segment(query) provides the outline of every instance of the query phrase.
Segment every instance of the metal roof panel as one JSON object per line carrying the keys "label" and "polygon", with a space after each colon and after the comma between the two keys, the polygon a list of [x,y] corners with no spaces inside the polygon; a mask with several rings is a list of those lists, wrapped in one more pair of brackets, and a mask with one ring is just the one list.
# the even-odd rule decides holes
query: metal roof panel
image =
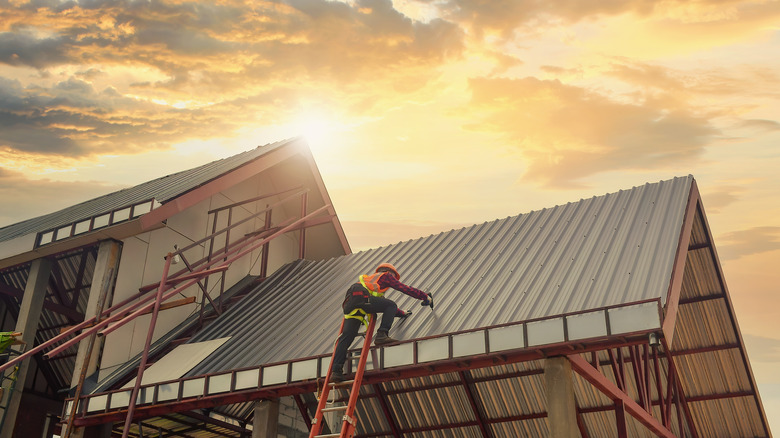
{"label": "metal roof panel", "polygon": [[388,295],[404,309],[412,309],[416,314],[394,332],[401,339],[417,338],[649,299],[665,299],[686,205],[693,180],[691,175],[490,222],[317,262],[303,260],[292,263],[260,285],[241,302],[193,338],[192,342],[228,336],[233,338],[191,371],[190,375],[201,374],[329,353],[341,320],[341,304],[346,288],[357,280],[358,275],[370,271],[381,262],[390,261],[400,268],[403,283],[434,293],[437,308],[433,312],[418,306],[416,300],[394,291]]}
{"label": "metal roof panel", "polygon": [[74,205],[61,210],[0,228],[0,243],[17,237],[54,228],[106,213],[144,201],[153,199],[163,204],[251,161],[269,152],[294,141],[295,140],[286,140],[269,144],[200,166],[158,178]]}

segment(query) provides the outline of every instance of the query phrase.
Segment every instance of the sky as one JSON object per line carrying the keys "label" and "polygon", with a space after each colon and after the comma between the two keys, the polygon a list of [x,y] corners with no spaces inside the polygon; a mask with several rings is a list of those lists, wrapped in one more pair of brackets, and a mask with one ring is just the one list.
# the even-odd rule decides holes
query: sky
{"label": "sky", "polygon": [[[692,173],[696,179],[770,425],[780,434],[780,174],[780,2],[757,0],[460,0],[256,1],[0,0],[0,227],[48,213],[97,196],[276,141],[305,135],[354,252]],[[382,198],[382,209],[365,208],[366,200]]]}

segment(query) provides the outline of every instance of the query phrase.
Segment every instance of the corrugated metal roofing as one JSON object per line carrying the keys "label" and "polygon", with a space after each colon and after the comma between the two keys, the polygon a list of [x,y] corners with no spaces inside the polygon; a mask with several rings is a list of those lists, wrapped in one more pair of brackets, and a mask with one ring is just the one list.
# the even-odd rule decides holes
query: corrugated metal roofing
{"label": "corrugated metal roofing", "polygon": [[650,299],[665,299],[693,177],[686,176],[491,222],[318,262],[300,261],[290,264],[263,283],[244,300],[193,338],[192,342],[228,336],[233,338],[187,374],[195,375],[329,353],[341,318],[341,304],[345,290],[360,274],[369,272],[380,262],[392,262],[401,270],[403,282],[435,294],[436,312],[417,306],[418,302],[394,290],[389,295],[404,309],[412,309],[416,314],[393,334],[402,339],[417,338]]}
{"label": "corrugated metal roofing", "polygon": [[151,199],[163,204],[255,159],[296,140],[292,139],[269,144],[191,169],[172,174],[77,204],[58,211],[0,228],[0,243],[20,236],[51,229],[105,213]]}
{"label": "corrugated metal roofing", "polygon": [[[402,269],[402,281],[435,293],[437,308],[433,313],[398,292],[390,292],[402,307],[417,311],[403,327],[396,327],[393,335],[401,339],[418,338],[653,299],[665,302],[689,202],[698,202],[698,191],[690,175],[535,212],[319,262],[298,261],[285,266],[189,342],[232,336],[231,340],[187,374],[193,376],[331,353],[341,315],[340,305],[345,287],[382,261],[391,261]],[[640,380],[645,379],[656,422],[665,416],[660,411],[675,375],[680,381],[685,407],[668,406],[668,429],[681,436],[770,436],[736,321],[701,205],[696,207],[679,298],[669,305],[678,305],[673,344],[628,346],[599,351],[587,358],[609,382],[625,381],[625,392],[632,400],[640,400]],[[467,367],[467,359],[459,372],[441,372],[419,377],[409,375],[362,387],[358,407],[358,436],[396,436],[395,430],[408,437],[454,437],[491,436],[547,436],[549,432],[543,360]],[[573,380],[579,425],[588,436],[617,437],[614,402],[577,372]],[[657,436],[629,414],[625,417],[629,437]],[[251,403],[218,406],[219,411],[237,418],[250,418]],[[640,356],[659,355],[643,368]],[[613,353],[624,366],[619,380]]]}

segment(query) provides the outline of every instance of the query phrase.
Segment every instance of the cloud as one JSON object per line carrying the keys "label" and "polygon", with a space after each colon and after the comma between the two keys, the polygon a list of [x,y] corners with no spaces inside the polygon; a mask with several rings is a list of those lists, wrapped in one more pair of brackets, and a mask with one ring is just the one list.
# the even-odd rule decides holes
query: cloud
{"label": "cloud", "polygon": [[749,130],[757,132],[774,132],[780,130],[780,122],[774,120],[756,119],[750,119],[741,121],[741,128],[749,129]]}
{"label": "cloud", "polygon": [[636,103],[616,100],[589,90],[559,82],[533,78],[515,79],[495,79],[478,78],[470,80],[472,95],[471,108],[464,110],[473,113],[475,122],[465,128],[500,133],[515,147],[529,166],[524,178],[548,187],[575,187],[584,178],[594,174],[624,169],[652,169],[693,162],[699,158],[705,147],[719,132],[706,118],[692,109],[673,101],[648,98]]}
{"label": "cloud", "polygon": [[741,196],[747,192],[747,189],[743,186],[716,186],[711,188],[707,189],[707,193],[703,195],[705,208],[708,213],[718,213],[726,207],[739,200]]}
{"label": "cloud", "polygon": [[249,4],[235,0],[217,3],[108,1],[96,0],[64,3],[54,1],[0,2],[0,64],[16,68],[31,67],[39,70],[38,77],[30,75],[16,81],[0,77],[0,146],[30,153],[77,156],[132,153],[169,147],[172,143],[228,135],[246,124],[286,124],[300,106],[312,101],[364,116],[377,107],[389,107],[437,78],[437,67],[462,54],[464,33],[457,25],[440,19],[414,21],[394,9],[390,0],[360,0],[352,4],[322,0],[297,0]]}
{"label": "cloud", "polygon": [[754,34],[780,14],[780,7],[774,2],[743,0],[707,0],[692,2],[681,0],[662,1],[630,0],[577,1],[565,0],[533,0],[529,1],[497,0],[446,0],[442,1],[418,0],[422,3],[435,4],[441,15],[471,30],[480,39],[487,33],[509,38],[521,34],[536,34],[541,29],[561,24],[565,25],[608,17],[631,15],[633,19],[640,17],[658,33],[679,34],[681,29],[688,29],[687,35],[706,34]]}
{"label": "cloud", "polygon": [[[348,80],[376,75],[378,68],[390,74],[394,68],[423,64],[428,67],[448,56],[457,56],[463,48],[463,33],[457,25],[438,19],[425,22],[414,21],[395,10],[390,0],[359,0],[353,5],[322,0],[292,0],[286,3],[261,3],[254,5],[237,2],[214,4],[190,2],[173,3],[155,2],[81,2],[64,17],[51,6],[15,16],[10,26],[23,27],[24,31],[0,33],[0,61],[13,65],[23,64],[39,68],[67,63],[122,63],[130,61],[150,65],[179,80],[160,83],[171,87],[214,73],[230,73],[221,80],[256,79],[285,78],[315,74],[335,80]],[[38,55],[42,48],[46,56]]]}
{"label": "cloud", "polygon": [[229,118],[216,117],[200,110],[181,110],[121,96],[112,88],[96,91],[89,83],[73,78],[55,84],[49,88],[39,87],[23,88],[19,82],[0,78],[0,147],[6,147],[20,152],[74,157],[113,153],[126,154],[149,149],[166,147],[168,143],[195,136],[205,138],[215,135],[214,128],[230,126]]}
{"label": "cloud", "polygon": [[762,227],[755,227],[744,230],[734,231],[718,236],[718,253],[723,260],[731,260],[746,256],[773,251],[780,250],[780,227],[770,226],[764,226]]}
{"label": "cloud", "polygon": [[751,362],[757,362],[776,363],[780,362],[780,339],[743,333],[743,339],[749,351]]}
{"label": "cloud", "polygon": [[28,179],[22,173],[0,167],[0,199],[3,199],[3,207],[0,211],[0,227],[16,223],[21,221],[53,212],[57,210],[124,188],[113,184],[107,184],[95,181],[65,182],[45,179],[39,180]]}
{"label": "cloud", "polygon": [[60,64],[65,62],[69,59],[63,52],[62,47],[67,39],[62,37],[52,38],[37,38],[29,32],[22,31],[18,33],[4,32],[0,34],[0,62],[12,65],[25,65],[37,68],[43,68],[50,65]]}

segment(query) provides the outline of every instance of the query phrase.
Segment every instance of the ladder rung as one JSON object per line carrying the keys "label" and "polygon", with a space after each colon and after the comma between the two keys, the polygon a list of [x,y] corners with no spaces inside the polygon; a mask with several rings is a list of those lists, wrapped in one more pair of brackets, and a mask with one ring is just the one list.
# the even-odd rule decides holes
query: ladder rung
{"label": "ladder rung", "polygon": [[327,408],[323,408],[322,411],[323,413],[327,412],[331,412],[343,410],[346,411],[346,410],[348,406],[346,405],[342,405],[344,406],[339,406]]}
{"label": "ladder rung", "polygon": [[341,434],[340,433],[336,433],[334,434],[328,434],[320,435],[316,435],[315,438],[330,438],[328,437],[336,438],[341,436]]}
{"label": "ladder rung", "polygon": [[348,386],[353,384],[354,382],[354,380],[344,380],[346,381],[336,382],[329,382],[329,386],[339,387],[344,386]]}

